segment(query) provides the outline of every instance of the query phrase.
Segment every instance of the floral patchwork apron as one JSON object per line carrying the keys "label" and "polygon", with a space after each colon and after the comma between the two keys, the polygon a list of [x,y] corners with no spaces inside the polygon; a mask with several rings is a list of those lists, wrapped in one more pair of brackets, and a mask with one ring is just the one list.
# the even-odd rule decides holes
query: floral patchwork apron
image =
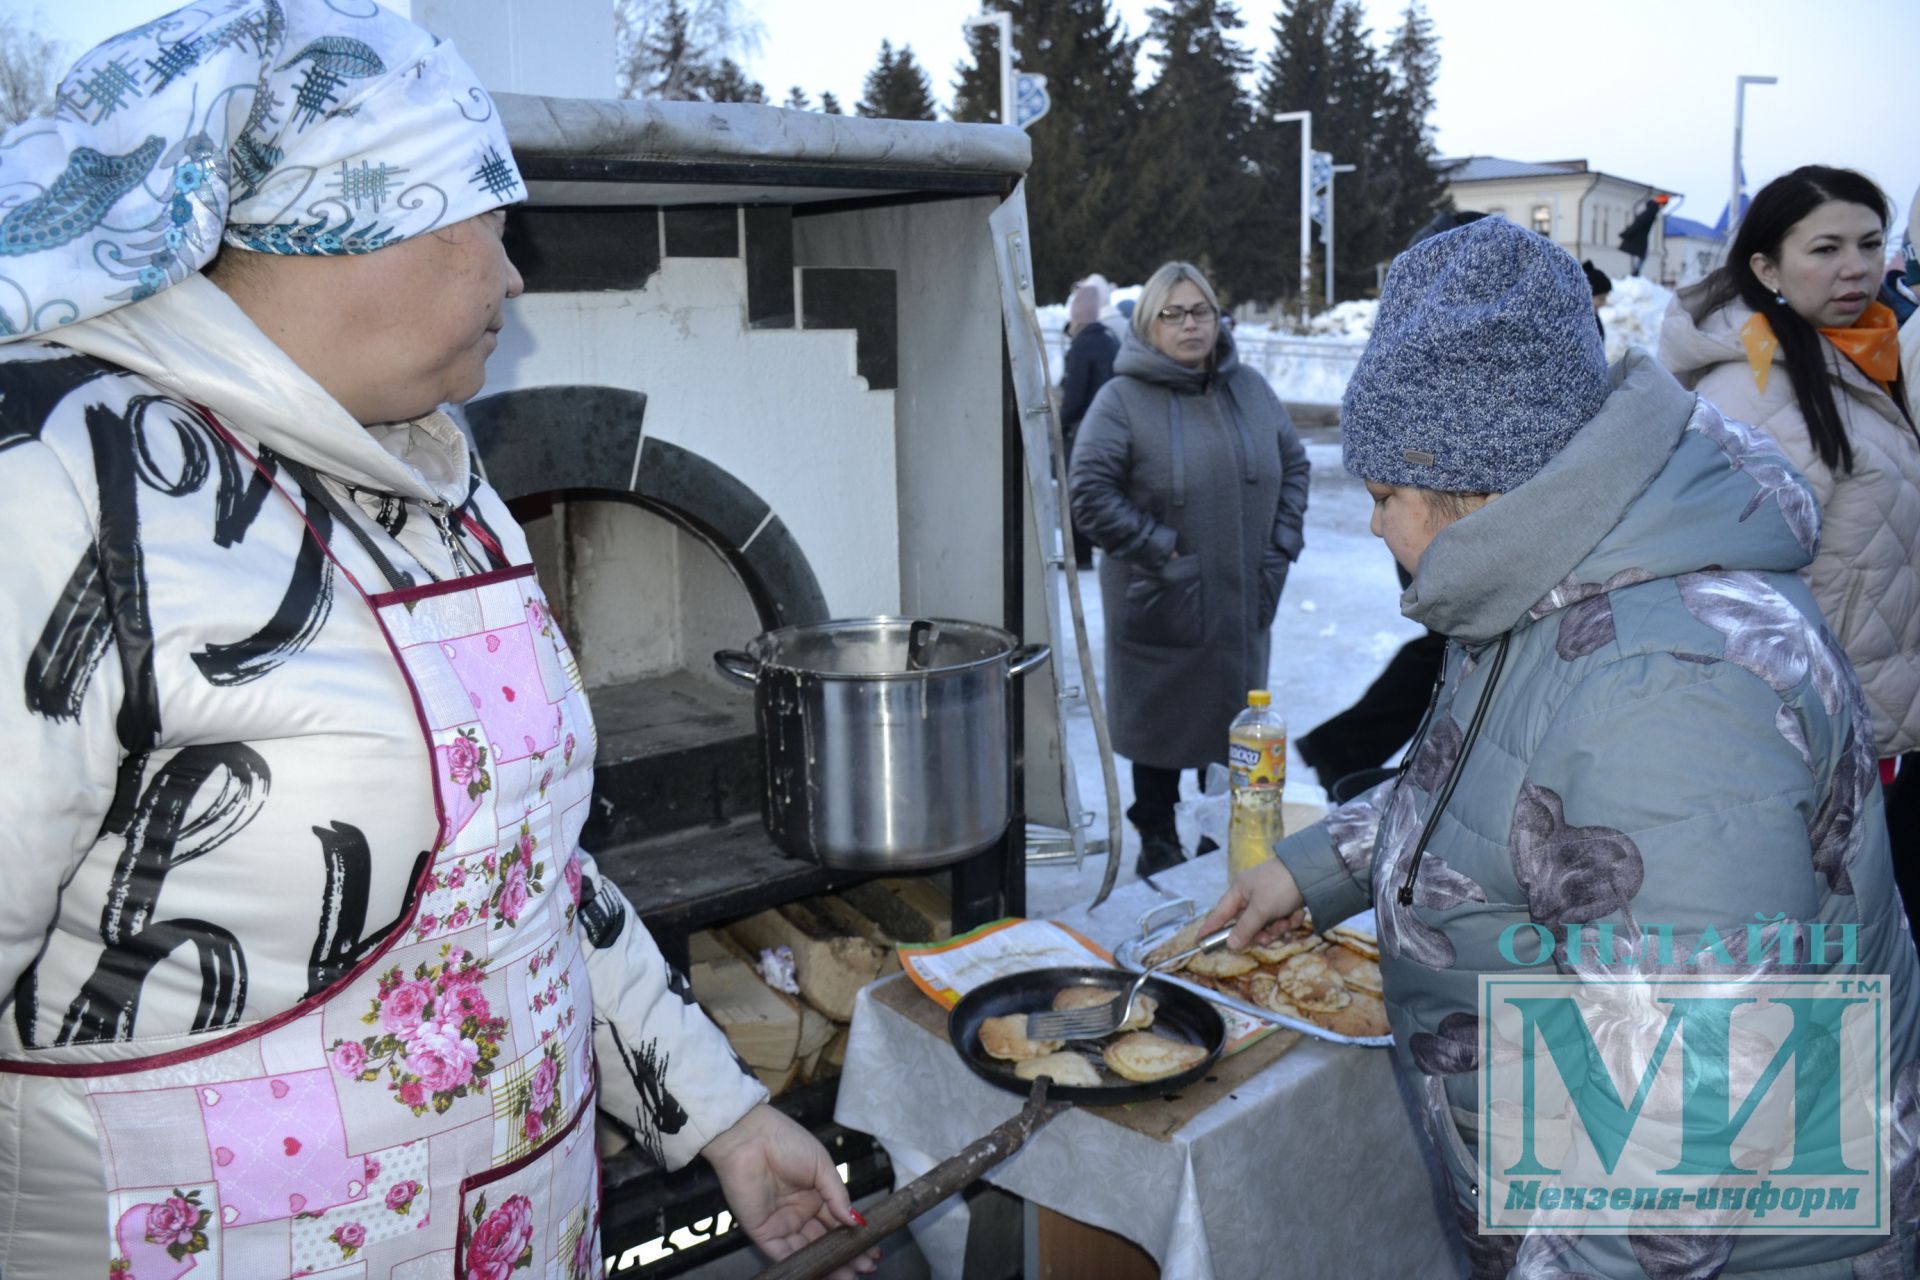
{"label": "floral patchwork apron", "polygon": [[227,1033],[140,1041],[138,1058],[101,1063],[50,1050],[0,1068],[79,1095],[95,1123],[107,1190],[102,1245],[106,1274],[119,1280],[262,1280],[299,1275],[424,1280],[588,1280],[600,1271],[590,990],[577,911],[581,870],[572,854],[592,784],[593,729],[577,668],[528,566],[369,594],[328,548],[327,554],[373,612],[406,679],[431,757],[440,836],[416,883],[408,911],[385,942],[324,992],[266,1020]]}

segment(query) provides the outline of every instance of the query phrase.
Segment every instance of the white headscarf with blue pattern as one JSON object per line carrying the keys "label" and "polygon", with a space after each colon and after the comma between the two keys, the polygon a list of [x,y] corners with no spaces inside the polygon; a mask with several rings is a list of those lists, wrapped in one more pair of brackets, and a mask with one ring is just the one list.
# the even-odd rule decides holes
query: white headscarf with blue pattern
{"label": "white headscarf with blue pattern", "polygon": [[61,83],[53,116],[19,123],[0,138],[0,342],[102,314],[178,283],[210,262],[223,242],[251,251],[303,255],[362,254],[526,197],[493,102],[452,46],[369,0],[201,0],[103,43],[80,60]]}

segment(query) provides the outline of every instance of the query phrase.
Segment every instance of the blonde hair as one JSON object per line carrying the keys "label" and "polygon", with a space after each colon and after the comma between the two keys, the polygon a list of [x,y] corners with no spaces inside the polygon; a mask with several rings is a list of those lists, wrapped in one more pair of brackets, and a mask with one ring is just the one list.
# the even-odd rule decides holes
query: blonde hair
{"label": "blonde hair", "polygon": [[1183,281],[1193,284],[1218,315],[1220,307],[1214,290],[1200,270],[1192,264],[1184,261],[1170,261],[1158,268],[1145,284],[1134,310],[1131,322],[1135,335],[1152,347],[1152,325],[1174,288]]}

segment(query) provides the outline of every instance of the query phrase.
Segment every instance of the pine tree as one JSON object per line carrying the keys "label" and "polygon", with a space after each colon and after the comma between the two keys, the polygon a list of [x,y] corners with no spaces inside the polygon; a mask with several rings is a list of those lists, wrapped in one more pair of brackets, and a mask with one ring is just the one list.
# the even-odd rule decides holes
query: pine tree
{"label": "pine tree", "polygon": [[820,111],[825,114],[844,115],[845,113],[836,95],[830,92],[823,92],[820,96]]}
{"label": "pine tree", "polygon": [[[1434,170],[1431,131],[1426,127],[1438,65],[1430,23],[1413,3],[1384,58],[1375,48],[1359,0],[1289,0],[1274,24],[1275,45],[1264,72],[1250,154],[1260,175],[1259,227],[1248,226],[1240,241],[1260,257],[1254,264],[1259,296],[1276,298],[1297,294],[1300,130],[1295,124],[1277,125],[1270,120],[1275,112],[1312,110],[1314,148],[1356,168],[1335,181],[1335,298],[1360,296],[1374,288],[1377,264],[1390,260],[1444,200],[1444,188]],[[1324,276],[1324,247],[1314,231],[1309,302],[1318,304]]]}
{"label": "pine tree", "polygon": [[889,41],[883,39],[876,67],[866,76],[862,100],[856,104],[856,112],[863,117],[914,120],[932,120],[936,118],[929,79],[914,57],[910,46],[903,46],[896,55]]}
{"label": "pine tree", "polygon": [[1239,80],[1252,69],[1252,57],[1232,37],[1244,24],[1230,0],[1172,0],[1167,7],[1150,11],[1150,38],[1159,43],[1159,74],[1144,95],[1142,122],[1134,134],[1126,205],[1131,224],[1126,228],[1136,255],[1160,259],[1188,259],[1205,270],[1224,299],[1252,297],[1256,277],[1238,240],[1258,191],[1245,157],[1251,129],[1251,110]]}
{"label": "pine tree", "polygon": [[[1382,212],[1381,122],[1392,83],[1377,54],[1359,0],[1343,0],[1335,16],[1329,63],[1332,73],[1324,120],[1315,116],[1316,148],[1328,152],[1336,163],[1355,165],[1355,172],[1340,176],[1334,184],[1335,216],[1335,299],[1357,296],[1375,282],[1375,264],[1388,260],[1403,247],[1404,236],[1396,241]],[[1324,229],[1314,236],[1324,256]]]}
{"label": "pine tree", "polygon": [[965,36],[972,62],[957,64],[951,118],[956,121],[974,123],[998,122],[1000,99],[1000,70],[997,28],[973,25],[965,30]]}
{"label": "pine tree", "polygon": [[814,109],[809,96],[802,87],[796,85],[790,87],[787,97],[782,105],[786,108],[794,110],[809,111]]}
{"label": "pine tree", "polygon": [[696,96],[694,89],[704,52],[696,43],[690,29],[690,19],[679,0],[667,0],[666,8],[653,32],[640,45],[645,63],[652,73],[643,96],[673,100],[688,100]]}
{"label": "pine tree", "polygon": [[1307,110],[1315,112],[1315,149],[1325,149],[1319,134],[1330,87],[1329,55],[1337,0],[1288,0],[1274,23],[1274,46],[1263,71],[1249,144],[1258,190],[1256,224],[1242,229],[1255,296],[1267,300],[1298,297],[1300,282],[1298,251],[1301,198],[1300,161],[1302,132],[1297,122],[1277,123],[1271,119],[1277,113]]}
{"label": "pine tree", "polygon": [[[1129,37],[1108,0],[1010,0],[1004,5],[1014,16],[1015,63],[1021,71],[1047,75],[1051,110],[1028,129],[1034,159],[1025,184],[1038,294],[1044,298],[1065,298],[1072,281],[1096,271],[1116,280],[1139,280],[1163,259],[1156,237],[1137,234],[1139,224],[1154,216],[1134,201],[1130,172],[1132,136],[1141,115],[1135,72],[1140,41]],[[954,119],[986,122],[998,118],[999,54],[995,30],[975,27],[967,32],[972,64],[956,68]]]}
{"label": "pine tree", "polygon": [[1431,120],[1439,65],[1438,42],[1432,23],[1417,0],[1410,0],[1384,56],[1393,81],[1382,120],[1381,179],[1383,214],[1391,235],[1401,243],[1429,221],[1435,212],[1452,204],[1438,166]]}
{"label": "pine tree", "polygon": [[703,77],[699,86],[701,97],[708,101],[765,104],[768,100],[763,86],[747,77],[740,67],[730,58],[723,58],[716,69]]}
{"label": "pine tree", "polygon": [[[762,28],[744,7],[744,0],[615,0],[616,87],[620,96],[684,100],[765,101],[764,90],[744,76],[735,59],[759,48]],[[713,97],[716,92],[760,96]]]}

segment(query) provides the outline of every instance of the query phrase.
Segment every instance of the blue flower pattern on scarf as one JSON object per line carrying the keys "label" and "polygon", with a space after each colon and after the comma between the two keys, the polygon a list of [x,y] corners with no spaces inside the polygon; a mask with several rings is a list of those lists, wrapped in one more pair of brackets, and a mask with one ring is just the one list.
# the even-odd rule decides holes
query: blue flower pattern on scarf
{"label": "blue flower pattern on scarf", "polygon": [[0,241],[0,340],[42,332],[142,300],[198,272],[226,243],[248,251],[314,256],[366,253],[526,196],[504,129],[476,77],[450,46],[375,3],[349,7],[334,0],[199,0],[107,41],[81,59],[61,82],[52,119],[23,121],[0,140]]}

